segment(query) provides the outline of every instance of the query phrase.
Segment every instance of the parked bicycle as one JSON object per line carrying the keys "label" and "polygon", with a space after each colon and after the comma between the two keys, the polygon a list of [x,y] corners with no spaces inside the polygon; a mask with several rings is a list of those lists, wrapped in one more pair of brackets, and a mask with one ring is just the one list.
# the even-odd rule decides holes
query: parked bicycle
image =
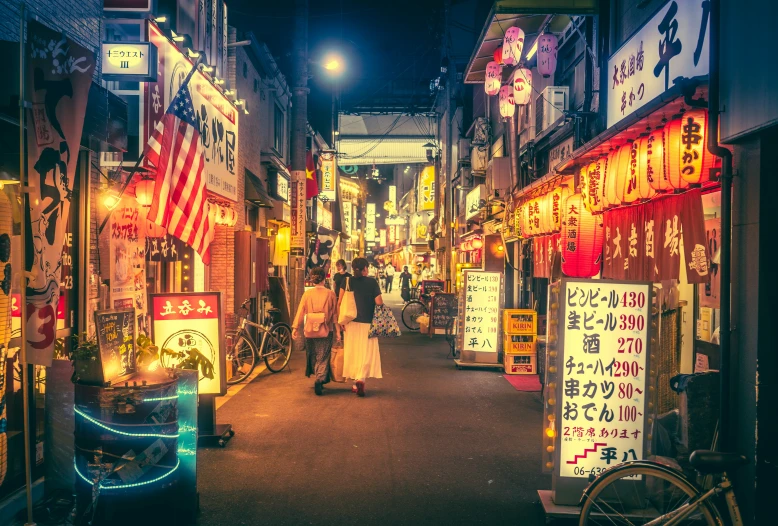
{"label": "parked bicycle", "polygon": [[[288,364],[292,349],[292,337],[290,325],[281,322],[265,325],[249,321],[245,315],[240,317],[238,330],[227,334],[227,361],[232,364],[232,372],[226,383],[233,385],[246,379],[254,369],[258,359],[263,359],[268,369],[274,373],[282,371]],[[257,345],[248,327],[253,327],[262,333],[260,344]],[[249,301],[248,299],[242,303],[241,309],[247,313]]]}
{"label": "parked bicycle", "polygon": [[417,320],[421,315],[428,314],[428,309],[426,305],[426,295],[422,295],[423,301],[419,299],[419,287],[414,287],[410,289],[410,299],[404,306],[402,310],[401,317],[404,324],[410,331],[419,331],[420,325]]}
{"label": "parked bicycle", "polygon": [[693,524],[698,525],[720,526],[724,524],[717,503],[723,499],[729,513],[730,525],[739,526],[743,524],[735,497],[733,486],[726,473],[747,463],[747,459],[739,454],[699,450],[692,453],[688,462],[703,476],[717,475],[719,482],[711,487],[699,487],[681,471],[657,462],[645,460],[628,462],[607,470],[599,474],[584,492],[579,525],[616,525],[669,526]]}

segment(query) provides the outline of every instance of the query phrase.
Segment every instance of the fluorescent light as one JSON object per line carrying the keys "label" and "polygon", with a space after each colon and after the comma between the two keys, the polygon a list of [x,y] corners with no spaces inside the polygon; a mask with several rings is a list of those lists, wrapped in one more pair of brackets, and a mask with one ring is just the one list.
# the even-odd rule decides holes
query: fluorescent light
{"label": "fluorescent light", "polygon": [[533,44],[528,53],[527,52],[526,60],[530,60],[535,54],[537,51],[538,42],[538,38],[537,37]]}

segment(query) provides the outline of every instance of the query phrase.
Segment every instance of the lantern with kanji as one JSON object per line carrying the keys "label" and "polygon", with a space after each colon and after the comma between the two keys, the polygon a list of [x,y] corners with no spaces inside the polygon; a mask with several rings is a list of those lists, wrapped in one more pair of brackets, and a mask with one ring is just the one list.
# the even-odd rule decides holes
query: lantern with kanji
{"label": "lantern with kanji", "polygon": [[601,215],[593,215],[585,209],[581,194],[573,194],[565,200],[563,210],[563,221],[561,234],[562,252],[562,271],[566,276],[588,278],[597,275],[600,271],[603,237]]}
{"label": "lantern with kanji", "polygon": [[588,210],[593,213],[598,213],[602,211],[604,206],[603,197],[603,189],[607,166],[606,158],[598,158],[587,166],[587,188],[586,197],[588,200]]}
{"label": "lantern with kanji", "polygon": [[668,177],[668,172],[666,171],[664,151],[666,147],[666,127],[660,127],[649,134],[646,146],[646,176],[651,187],[658,192],[665,192],[672,191],[673,187]]}
{"label": "lantern with kanji", "polygon": [[703,109],[692,109],[673,119],[668,126],[667,143],[665,152],[666,158],[666,168],[671,183],[678,181],[680,185],[675,188],[683,188],[690,184],[698,185],[709,180],[710,170],[714,165],[716,158],[706,150],[706,138],[707,111]]}
{"label": "lantern with kanji", "polygon": [[545,194],[539,199],[540,205],[540,234],[545,235],[551,233],[553,226],[553,222],[551,213],[552,209],[551,202],[551,192]]}
{"label": "lantern with kanji", "polygon": [[512,82],[513,88],[514,103],[517,105],[525,105],[529,103],[531,98],[532,84],[532,75],[531,70],[524,68],[519,68],[514,71]]}
{"label": "lantern with kanji", "polygon": [[515,112],[515,107],[513,97],[513,90],[512,86],[506,85],[500,88],[499,95],[499,108],[501,116],[505,118],[513,117]]}
{"label": "lantern with kanji", "polygon": [[166,228],[158,225],[147,219],[144,221],[145,229],[145,233],[146,237],[151,238],[161,238],[165,236],[166,232]]}
{"label": "lantern with kanji", "polygon": [[579,171],[579,186],[585,208],[589,211],[588,185],[589,187],[588,178],[588,165],[583,165]]}
{"label": "lantern with kanji", "polygon": [[491,96],[495,95],[499,92],[501,84],[501,67],[497,62],[491,61],[486,65],[484,90],[486,94]]}
{"label": "lantern with kanji", "polygon": [[645,134],[638,139],[638,192],[639,198],[644,200],[652,198],[657,193],[651,185],[653,178],[655,177],[654,168],[650,161],[650,152],[653,153],[653,148],[656,137],[652,138],[652,134]]}
{"label": "lantern with kanji", "polygon": [[604,185],[604,208],[606,209],[615,207],[621,204],[616,192],[616,188],[618,179],[619,157],[621,152],[621,148],[615,148],[609,152],[606,164],[606,177]]}
{"label": "lantern with kanji", "polygon": [[502,62],[506,65],[513,66],[519,63],[523,49],[525,35],[522,29],[516,26],[509,28],[505,33],[502,48]]}
{"label": "lantern with kanji", "polygon": [[545,78],[549,78],[555,71],[557,62],[558,42],[557,37],[553,34],[546,33],[538,37],[537,54],[537,68],[539,73]]}
{"label": "lantern with kanji", "polygon": [[552,220],[552,232],[560,232],[562,225],[562,220],[563,212],[562,207],[564,202],[570,194],[570,189],[566,186],[559,186],[550,193],[551,198],[550,203],[550,212]]}
{"label": "lantern with kanji", "polygon": [[135,184],[135,194],[137,203],[142,206],[150,206],[153,200],[155,185],[155,180],[148,178],[143,178]]}
{"label": "lantern with kanji", "polygon": [[637,162],[638,146],[637,142],[631,142],[622,146],[619,150],[618,164],[615,185],[616,196],[621,204],[628,204],[638,200],[637,177]]}

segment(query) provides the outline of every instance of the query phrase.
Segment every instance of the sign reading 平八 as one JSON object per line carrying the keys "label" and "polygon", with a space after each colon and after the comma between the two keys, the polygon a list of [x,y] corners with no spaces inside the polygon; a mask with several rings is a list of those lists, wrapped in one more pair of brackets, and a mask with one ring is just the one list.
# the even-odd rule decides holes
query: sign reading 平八
{"label": "sign reading \u5e73\u516b", "polygon": [[500,319],[502,276],[500,272],[464,271],[464,294],[462,329],[462,350],[480,352],[498,352],[500,343]]}
{"label": "sign reading \u5e73\u516b", "polygon": [[558,456],[555,463],[558,477],[579,479],[586,483],[590,475],[597,475],[608,468],[627,461],[644,459],[645,422],[648,415],[649,351],[652,295],[650,283],[599,281],[564,279],[560,293],[561,356],[559,362],[556,411]]}

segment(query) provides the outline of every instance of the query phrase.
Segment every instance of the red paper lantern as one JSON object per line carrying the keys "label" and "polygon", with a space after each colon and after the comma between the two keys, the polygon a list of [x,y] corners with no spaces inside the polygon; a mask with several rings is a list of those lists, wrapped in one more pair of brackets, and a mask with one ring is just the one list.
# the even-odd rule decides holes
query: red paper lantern
{"label": "red paper lantern", "polygon": [[137,203],[142,206],[150,206],[153,200],[155,185],[155,181],[152,179],[142,179],[136,183],[135,190],[135,194]]}
{"label": "red paper lantern", "polygon": [[502,54],[503,46],[499,45],[496,49],[493,56],[494,61],[496,62],[500,65],[504,65]]}
{"label": "red paper lantern", "polygon": [[548,78],[554,74],[557,63],[558,39],[555,34],[546,33],[538,37],[537,52],[537,67],[538,71],[544,78]]}
{"label": "red paper lantern", "polygon": [[476,237],[472,239],[472,247],[475,249],[479,249],[483,247],[483,241],[480,237]]}
{"label": "red paper lantern", "polygon": [[649,157],[649,152],[653,153],[653,143],[656,142],[656,137],[652,138],[652,134],[645,134],[638,139],[638,156],[637,160],[638,170],[638,176],[637,181],[639,198],[644,200],[652,198],[656,193],[655,189],[650,185],[655,175],[653,166],[650,162]]}
{"label": "red paper lantern", "polygon": [[484,90],[486,94],[492,96],[497,94],[500,89],[502,76],[501,67],[497,62],[491,61],[486,65]]}
{"label": "red paper lantern", "polygon": [[667,160],[666,165],[671,183],[679,183],[675,188],[684,188],[691,184],[698,185],[709,180],[710,169],[714,167],[716,158],[707,151],[706,139],[707,111],[702,109],[693,109],[670,121],[668,128],[668,143],[666,153]]}
{"label": "red paper lantern", "polygon": [[513,86],[513,92],[514,104],[519,105],[525,105],[530,102],[532,89],[532,74],[531,70],[524,68],[519,68],[514,71],[512,82]]}
{"label": "red paper lantern", "polygon": [[603,233],[601,215],[593,215],[584,208],[584,203],[581,194],[573,194],[565,200],[562,230],[561,234],[562,252],[562,271],[566,276],[586,278],[596,276],[600,271],[602,253]]}

